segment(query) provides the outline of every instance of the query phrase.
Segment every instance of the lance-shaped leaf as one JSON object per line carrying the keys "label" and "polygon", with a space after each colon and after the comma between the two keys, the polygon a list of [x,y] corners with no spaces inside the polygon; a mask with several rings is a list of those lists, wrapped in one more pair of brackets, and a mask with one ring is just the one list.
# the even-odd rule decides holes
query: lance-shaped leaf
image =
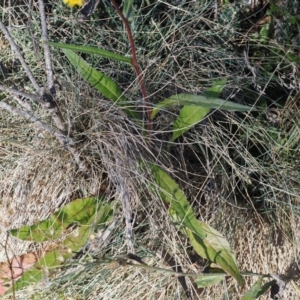
{"label": "lance-shaped leaf", "polygon": [[195,279],[195,283],[196,283],[198,288],[203,288],[208,287],[212,285],[217,284],[225,278],[225,274],[202,274],[204,275],[200,275]]}
{"label": "lance-shaped leaf", "polygon": [[[15,282],[15,287],[17,290],[36,282],[40,281],[44,277],[48,276],[45,270],[54,269],[59,266],[70,257],[81,249],[87,242],[90,235],[92,225],[97,225],[107,223],[111,218],[113,212],[111,206],[107,204],[100,205],[98,198],[89,198],[85,199],[79,199],[72,202],[67,205],[58,212],[56,218],[52,220],[60,225],[59,229],[65,228],[65,232],[69,231],[68,235],[61,241],[51,244],[43,251],[44,255],[34,264],[32,268],[23,273],[22,278]],[[28,234],[28,228],[22,231],[20,235],[24,239],[28,240],[28,236],[35,238],[38,240],[48,240],[41,238],[42,233],[48,232],[46,231],[40,232],[34,228],[36,231],[32,234]],[[12,232],[17,234],[17,230]]]}
{"label": "lance-shaped leaf", "polygon": [[132,17],[133,11],[133,0],[124,0],[123,5],[123,13],[126,18],[129,19]]}
{"label": "lance-shaped leaf", "polygon": [[49,241],[59,238],[63,234],[67,233],[68,229],[73,226],[88,225],[91,221],[98,213],[102,211],[108,214],[110,213],[108,205],[101,205],[101,203],[104,199],[99,199],[95,197],[91,197],[93,198],[78,199],[68,204],[61,209],[57,212],[52,214],[48,219],[44,220],[37,224],[31,225],[25,225],[18,229],[14,229],[10,231],[13,236],[17,237],[22,240],[26,240],[30,241],[39,242]]}
{"label": "lance-shaped leaf", "polygon": [[139,118],[135,112],[130,108],[129,101],[123,96],[121,91],[117,84],[112,80],[101,72],[93,68],[74,52],[71,50],[63,49],[63,51],[71,63],[76,69],[79,74],[88,82],[101,93],[110,100],[115,102],[118,106],[122,107],[128,116],[134,119],[138,120]]}
{"label": "lance-shaped leaf", "polygon": [[[171,141],[173,141],[180,136],[185,132],[198,123],[203,120],[204,117],[210,112],[210,108],[201,106],[198,107],[186,105],[181,109],[180,113],[173,126],[173,133]],[[213,84],[214,85],[204,92],[205,96],[206,96],[212,99],[215,99],[219,97],[222,90],[226,83],[226,78],[225,80],[219,81]]]}
{"label": "lance-shaped leaf", "polygon": [[158,104],[154,108],[152,112],[151,118],[153,119],[159,111],[165,108],[181,105],[186,106],[196,106],[217,109],[215,108],[231,111],[245,111],[256,110],[255,108],[244,105],[238,104],[234,102],[220,99],[218,98],[212,98],[205,95],[180,94],[179,94],[178,95],[174,95],[164,100]]}
{"label": "lance-shaped leaf", "polygon": [[180,113],[173,126],[173,134],[171,140],[172,141],[179,137],[185,132],[198,123],[210,112],[210,109],[205,107],[185,106],[181,109]]}
{"label": "lance-shaped leaf", "polygon": [[82,46],[71,44],[58,43],[52,42],[48,42],[48,44],[54,47],[62,49],[67,49],[72,50],[76,52],[80,52],[100,56],[106,58],[124,62],[128,63],[132,65],[132,59],[128,57],[114,53],[114,52],[109,51],[90,46]]}
{"label": "lance-shaped leaf", "polygon": [[64,54],[65,54],[71,63],[76,69],[79,74],[94,87],[105,96],[109,99],[113,101],[124,101],[126,100],[123,95],[117,84],[112,80],[101,72],[93,68],[74,52],[67,49],[63,49]]}
{"label": "lance-shaped leaf", "polygon": [[219,232],[215,230],[205,223],[198,220],[199,228],[206,233],[206,238],[202,239],[197,232],[190,229],[191,228],[186,228],[186,233],[189,238],[192,245],[195,251],[201,256],[218,265],[225,271],[232,275],[236,279],[241,286],[244,281],[242,276],[239,271],[235,257],[231,250],[230,246],[228,242]]}
{"label": "lance-shaped leaf", "polygon": [[152,173],[156,182],[160,189],[160,193],[162,200],[168,204],[169,208],[169,214],[172,219],[177,225],[179,229],[187,235],[196,252],[201,256],[217,264],[225,271],[232,275],[241,286],[244,282],[237,266],[235,258],[231,251],[231,250],[227,241],[221,234],[204,223],[197,220],[192,208],[183,192],[172,178],[158,166],[152,164]]}
{"label": "lance-shaped leaf", "polygon": [[242,300],[253,300],[257,299],[262,295],[276,282],[275,280],[268,282],[267,283],[263,285],[263,280],[264,276],[261,276],[258,280],[244,295],[241,299]]}

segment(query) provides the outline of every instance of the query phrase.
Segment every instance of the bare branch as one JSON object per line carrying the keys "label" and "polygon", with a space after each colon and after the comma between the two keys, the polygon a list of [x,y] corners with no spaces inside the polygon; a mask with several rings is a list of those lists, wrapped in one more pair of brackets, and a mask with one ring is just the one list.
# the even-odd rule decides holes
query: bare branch
{"label": "bare branch", "polygon": [[46,18],[44,3],[44,0],[39,0],[39,8],[41,20],[42,30],[42,36],[44,51],[45,61],[47,80],[49,89],[51,94],[55,96],[56,91],[55,90],[54,79],[53,75],[51,57],[50,48],[47,42],[48,42],[48,36]]}
{"label": "bare branch", "polygon": [[0,83],[0,90],[4,91],[14,95],[24,97],[33,101],[35,101],[44,102],[40,99],[42,98],[38,95],[24,92],[18,90],[14,88],[11,88],[5,85],[1,85]]}
{"label": "bare branch", "polygon": [[43,130],[47,131],[48,132],[52,135],[57,138],[57,139],[62,145],[64,147],[71,153],[76,163],[81,171],[86,171],[87,169],[84,163],[80,161],[80,155],[73,141],[67,136],[55,129],[50,127],[37,119],[36,117],[26,111],[16,108],[2,101],[0,103],[0,108],[2,108],[14,114],[21,116],[30,121]]}
{"label": "bare branch", "polygon": [[61,143],[63,145],[67,145],[68,141],[67,137],[63,134],[56,130],[52,128],[40,121],[35,117],[29,113],[25,111],[14,107],[2,101],[0,103],[0,108],[2,108],[12,113],[22,116],[26,119],[30,121],[36,125],[40,128],[48,132],[52,135],[56,137]]}
{"label": "bare branch", "polygon": [[0,20],[0,28],[1,30],[4,34],[6,38],[9,42],[12,49],[14,51],[22,66],[27,75],[35,89],[38,93],[39,95],[43,95],[43,88],[41,88],[35,79],[30,69],[24,59],[19,48],[14,41],[6,27]]}

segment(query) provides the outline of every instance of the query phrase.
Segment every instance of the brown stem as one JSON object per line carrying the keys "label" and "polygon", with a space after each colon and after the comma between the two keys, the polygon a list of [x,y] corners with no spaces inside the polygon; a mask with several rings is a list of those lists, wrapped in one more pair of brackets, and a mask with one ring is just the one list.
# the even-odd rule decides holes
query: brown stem
{"label": "brown stem", "polygon": [[135,45],[131,30],[130,25],[127,19],[122,12],[115,0],[111,0],[111,2],[122,20],[125,26],[127,33],[131,49],[132,60],[135,71],[141,90],[146,108],[148,120],[148,123],[147,128],[149,132],[152,130],[152,122],[151,118],[152,110],[149,101],[148,95],[145,86],[144,82],[137,59]]}

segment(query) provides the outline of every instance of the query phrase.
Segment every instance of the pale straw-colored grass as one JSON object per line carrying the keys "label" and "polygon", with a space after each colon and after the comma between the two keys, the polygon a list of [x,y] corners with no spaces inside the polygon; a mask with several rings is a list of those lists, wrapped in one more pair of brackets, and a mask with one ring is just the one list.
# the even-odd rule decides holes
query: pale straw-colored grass
{"label": "pale straw-colored grass", "polygon": [[[101,228],[89,242],[89,248],[98,259],[91,261],[88,255],[72,260],[72,267],[46,273],[44,281],[16,293],[18,299],[187,299],[186,295],[176,277],[167,273],[103,262],[104,258],[124,258],[129,250],[139,256],[150,266],[171,269],[163,253],[168,253],[185,272],[200,272],[206,265],[193,251],[187,240],[171,222],[165,205],[159,197],[149,171],[142,162],[154,162],[162,166],[178,183],[185,192],[198,217],[225,235],[232,247],[242,271],[290,276],[300,285],[297,275],[299,256],[299,160],[282,155],[283,148],[278,148],[278,141],[270,133],[270,124],[261,116],[213,111],[207,118],[186,134],[180,143],[174,143],[170,153],[165,150],[176,111],[162,112],[154,124],[155,133],[146,140],[139,127],[114,105],[104,99],[79,77],[58,50],[52,49],[55,75],[60,83],[57,102],[77,144],[80,161],[87,167],[85,171],[80,170],[73,157],[54,137],[19,116],[0,110],[0,179],[1,241],[0,258],[3,262],[9,256],[23,254],[33,245],[10,238],[5,245],[7,230],[42,220],[62,205],[75,199],[105,193],[107,201],[115,207],[112,230]],[[151,101],[157,102],[176,92],[199,93],[211,85],[214,80],[226,77],[230,88],[223,95],[232,96],[231,100],[244,103],[245,92],[253,78],[246,72],[244,56],[237,54],[231,44],[222,39],[223,28],[209,16],[211,5],[195,7],[191,4],[179,9],[175,4],[165,6],[162,13],[157,7],[147,8],[154,17],[150,19],[138,9],[135,31],[138,52]],[[52,10],[48,16],[50,40],[61,42],[94,45],[122,54],[129,53],[127,40],[121,24],[110,7],[100,20],[96,15],[89,21],[79,23],[75,13],[54,0]],[[17,27],[25,25],[27,4],[9,9],[2,21],[8,23],[13,37],[20,47],[37,80],[45,84],[45,74],[41,63],[33,53],[31,36],[25,29],[21,35]],[[137,83],[130,67],[99,58],[86,56],[88,61],[118,82],[134,107],[143,108]],[[192,279],[186,278],[187,288],[194,299],[240,299],[242,291],[229,279],[214,287],[202,290],[196,288]],[[32,88],[19,68],[10,79],[21,89],[32,92]],[[37,105],[35,111],[37,117],[48,125],[53,125],[50,116]],[[2,64],[9,66],[13,58],[8,46],[4,43]],[[288,283],[283,299],[298,299],[291,285]],[[38,12],[33,10],[32,25],[37,35],[40,31]],[[264,89],[271,79],[258,75],[256,84]],[[248,277],[244,290],[250,287],[258,277]],[[10,97],[3,100],[15,106],[14,98]],[[126,210],[132,211],[132,225]],[[258,152],[251,149],[252,145],[259,145]],[[123,201],[127,197],[130,207]],[[104,232],[108,237],[101,241]],[[130,240],[127,235],[133,230]]]}

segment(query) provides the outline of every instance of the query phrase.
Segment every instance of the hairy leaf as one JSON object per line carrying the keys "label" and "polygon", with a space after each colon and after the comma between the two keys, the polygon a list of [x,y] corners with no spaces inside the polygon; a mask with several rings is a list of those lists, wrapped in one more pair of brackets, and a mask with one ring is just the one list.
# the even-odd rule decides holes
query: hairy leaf
{"label": "hairy leaf", "polygon": [[[173,141],[180,136],[185,132],[198,123],[203,120],[204,117],[210,112],[210,108],[201,106],[197,107],[193,106],[185,105],[181,110],[179,115],[175,122],[173,128],[173,133],[171,141]],[[215,99],[219,97],[225,84],[226,84],[226,80],[222,80],[217,82],[210,88],[206,91],[204,93],[206,97],[214,98]]]}
{"label": "hairy leaf", "polygon": [[110,207],[107,205],[100,205],[104,198],[100,199],[93,197],[92,198],[80,199],[73,201],[65,206],[57,212],[51,215],[48,219],[44,220],[39,223],[30,226],[26,225],[18,229],[14,229],[10,231],[13,236],[17,237],[22,240],[26,240],[30,241],[39,242],[49,241],[59,238],[63,234],[67,233],[68,230],[72,227],[84,225],[89,225],[93,219],[98,218],[97,214],[101,213],[102,219],[105,219],[104,213],[108,215],[110,214]]}
{"label": "hairy leaf", "polygon": [[198,254],[203,257],[218,264],[222,269],[232,275],[241,286],[244,282],[237,266],[235,258],[231,251],[231,250],[227,241],[221,234],[204,223],[197,220],[192,208],[183,192],[172,178],[158,166],[152,164],[152,173],[156,182],[160,189],[160,194],[164,202],[168,203],[169,209],[169,214],[173,221],[179,228],[183,232],[189,237],[191,243]]}
{"label": "hairy leaf", "polygon": [[199,228],[206,233],[206,238],[202,239],[197,232],[190,229],[191,228],[186,228],[186,233],[189,238],[192,245],[194,249],[201,257],[205,258],[221,267],[225,271],[232,275],[238,282],[241,286],[243,283],[243,278],[239,271],[235,257],[231,250],[230,246],[227,240],[217,231],[212,228],[208,225],[203,222],[198,221]]}
{"label": "hairy leaf", "polygon": [[226,85],[227,79],[222,79],[222,80],[214,82],[214,83],[208,90],[204,91],[204,95],[208,97],[209,98],[219,98],[220,95],[225,85]]}
{"label": "hairy leaf", "polygon": [[202,274],[204,275],[200,275],[195,279],[195,283],[196,283],[198,288],[203,288],[208,287],[212,285],[217,284],[222,280],[225,278],[225,274]]}
{"label": "hairy leaf", "polygon": [[267,284],[262,285],[264,276],[261,276],[258,280],[244,295],[241,299],[242,300],[253,300],[257,299],[267,291],[276,281],[275,280],[265,283]]}
{"label": "hairy leaf", "polygon": [[[63,233],[67,234],[65,238],[46,247],[43,251],[45,255],[41,256],[31,269],[27,270],[19,280],[15,284],[15,288],[19,289],[42,279],[43,277],[48,276],[45,272],[46,269],[53,269],[59,266],[75,252],[79,251],[87,242],[90,235],[92,225],[97,225],[105,223],[109,221],[112,214],[112,210],[110,205],[106,204],[101,205],[100,199],[94,198],[87,198],[85,199],[78,199],[70,203],[53,215],[47,220],[41,222],[37,225],[29,226],[24,226],[19,230],[11,230],[12,234],[24,240],[29,240],[41,242],[53,239],[53,236],[58,237]],[[58,231],[53,233],[53,229]],[[53,234],[49,234],[50,230]],[[47,229],[46,225],[50,226]]]}
{"label": "hairy leaf", "polygon": [[102,72],[98,71],[92,67],[87,63],[73,51],[67,49],[63,49],[64,54],[65,54],[71,63],[76,69],[79,74],[94,87],[110,100],[115,101],[119,100],[120,101],[126,101],[122,93],[117,84],[108,77],[103,74]]}

